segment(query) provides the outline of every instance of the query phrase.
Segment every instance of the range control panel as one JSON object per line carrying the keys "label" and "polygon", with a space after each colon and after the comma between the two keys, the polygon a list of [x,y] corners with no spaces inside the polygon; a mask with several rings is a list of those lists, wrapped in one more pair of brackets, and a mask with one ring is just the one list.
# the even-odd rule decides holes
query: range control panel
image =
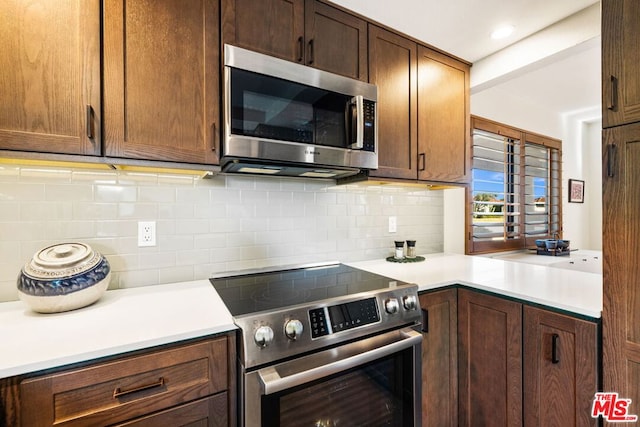
{"label": "range control panel", "polygon": [[309,317],[311,328],[311,335],[312,339],[338,332],[381,321],[380,320],[380,315],[375,297],[362,300],[336,305],[309,310]]}

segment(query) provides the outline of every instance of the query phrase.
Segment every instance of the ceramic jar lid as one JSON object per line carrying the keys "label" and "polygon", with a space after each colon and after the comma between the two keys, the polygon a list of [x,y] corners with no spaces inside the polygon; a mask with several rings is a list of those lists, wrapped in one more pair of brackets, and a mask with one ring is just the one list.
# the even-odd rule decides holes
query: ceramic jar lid
{"label": "ceramic jar lid", "polygon": [[68,277],[82,273],[91,269],[97,265],[102,259],[101,255],[97,253],[87,244],[75,242],[52,245],[39,250],[25,266],[25,273],[35,278]]}

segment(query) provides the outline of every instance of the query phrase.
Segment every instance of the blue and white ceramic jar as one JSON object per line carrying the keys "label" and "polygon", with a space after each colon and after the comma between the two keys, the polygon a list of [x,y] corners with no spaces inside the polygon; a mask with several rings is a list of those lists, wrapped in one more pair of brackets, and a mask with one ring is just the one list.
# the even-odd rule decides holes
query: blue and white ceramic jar
{"label": "blue and white ceramic jar", "polygon": [[39,250],[30,261],[25,264],[18,277],[17,284],[19,298],[27,304],[34,311],[44,313],[51,313],[67,311],[83,307],[91,304],[98,300],[106,290],[109,284],[111,273],[109,262],[104,256],[94,250],[87,244],[74,242],[53,245]]}

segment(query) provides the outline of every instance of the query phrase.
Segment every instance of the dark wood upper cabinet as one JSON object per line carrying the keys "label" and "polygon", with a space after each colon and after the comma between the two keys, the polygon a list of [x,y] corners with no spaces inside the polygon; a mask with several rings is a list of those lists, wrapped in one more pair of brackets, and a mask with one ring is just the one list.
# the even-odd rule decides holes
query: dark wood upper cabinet
{"label": "dark wood upper cabinet", "polygon": [[68,154],[101,155],[100,32],[100,0],[62,1],[0,2],[0,100],[0,149]]}
{"label": "dark wood upper cabinet", "polygon": [[598,389],[598,331],[595,323],[524,305],[524,403],[524,426],[599,426],[598,420],[591,417],[591,406],[595,393]]}
{"label": "dark wood upper cabinet", "polygon": [[603,310],[602,314],[603,332],[603,390],[620,393],[620,398],[631,399],[630,413],[638,415],[640,398],[640,285],[638,281],[640,277],[640,229],[636,220],[640,207],[640,198],[638,190],[640,182],[640,96],[640,3],[633,0],[602,0],[602,109],[604,130],[602,137],[603,230]]}
{"label": "dark wood upper cabinet", "polygon": [[222,38],[223,42],[287,60],[301,62],[304,58],[304,0],[222,0],[221,6],[222,20]]}
{"label": "dark wood upper cabinet", "polygon": [[367,81],[367,24],[364,20],[333,7],[315,0],[263,0],[258,2],[254,0],[222,0],[222,42],[299,63],[360,80]]}
{"label": "dark wood upper cabinet", "polygon": [[379,169],[370,171],[370,176],[384,178],[417,179],[417,104],[417,44],[413,41],[374,25],[369,25],[369,82],[378,86],[378,141]]}
{"label": "dark wood upper cabinet", "polygon": [[459,366],[459,426],[522,426],[523,395],[522,382],[522,307],[520,303],[463,289],[458,289],[458,326],[459,340],[458,344]]}
{"label": "dark wood upper cabinet", "polygon": [[470,67],[466,64],[422,46],[418,46],[418,176],[420,180],[464,183],[468,181],[469,168],[470,126],[469,87]]}
{"label": "dark wood upper cabinet", "polygon": [[469,65],[428,48],[397,34],[370,24],[369,35],[369,64],[370,82],[378,86],[378,130],[379,170],[369,172],[370,176],[378,178],[392,178],[435,182],[466,183],[468,179],[470,140],[469,77]]}
{"label": "dark wood upper cabinet", "polygon": [[423,427],[458,427],[458,399],[457,336],[457,288],[421,294],[419,298],[421,308],[423,313],[422,326],[423,339],[422,346],[422,397],[421,402]]}
{"label": "dark wood upper cabinet", "polygon": [[218,160],[219,101],[219,11],[218,0],[190,0],[187,7],[183,0],[141,0],[124,4],[124,0],[106,0],[104,4],[104,58],[105,154],[113,157],[209,164],[216,164]]}
{"label": "dark wood upper cabinet", "polygon": [[305,16],[306,20],[305,28],[307,48],[305,55],[306,64],[323,70],[364,81],[368,81],[367,52],[367,22],[354,16],[315,0],[306,0]]}
{"label": "dark wood upper cabinet", "polygon": [[602,5],[602,110],[604,128],[640,121],[640,74],[637,69],[640,59],[640,3],[635,0],[615,0],[611,1],[603,0]]}

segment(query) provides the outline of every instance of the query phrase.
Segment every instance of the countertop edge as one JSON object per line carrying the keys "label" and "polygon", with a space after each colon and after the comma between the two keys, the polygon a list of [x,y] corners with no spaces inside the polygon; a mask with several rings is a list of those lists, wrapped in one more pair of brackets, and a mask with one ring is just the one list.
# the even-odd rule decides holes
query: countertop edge
{"label": "countertop edge", "polygon": [[174,344],[179,342],[232,332],[238,328],[234,323],[229,325],[221,325],[215,328],[210,328],[183,334],[174,335],[146,341],[140,341],[107,348],[90,351],[83,353],[77,353],[71,356],[49,359],[44,361],[6,368],[0,368],[0,380],[6,378],[19,375],[31,374],[50,369],[64,368],[71,365],[109,357],[115,357],[139,350],[149,350],[155,347],[166,345]]}

